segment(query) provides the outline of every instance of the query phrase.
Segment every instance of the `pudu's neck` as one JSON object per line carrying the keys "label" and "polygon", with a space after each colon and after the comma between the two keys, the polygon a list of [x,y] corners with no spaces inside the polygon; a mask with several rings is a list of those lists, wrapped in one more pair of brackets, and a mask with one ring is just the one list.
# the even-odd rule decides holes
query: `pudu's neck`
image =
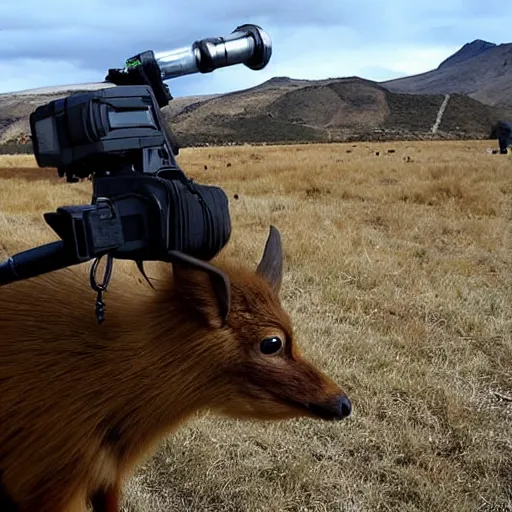
{"label": "pudu's neck", "polygon": [[112,388],[123,389],[121,396],[110,396],[116,407],[109,421],[104,435],[112,441],[120,455],[128,456],[145,445],[154,443],[202,409],[214,405],[222,394],[223,385],[221,372],[216,364],[212,364],[212,351],[216,352],[216,362],[223,349],[222,339],[225,333],[216,331],[201,323],[194,316],[185,312],[181,306],[179,294],[169,292],[152,292],[143,300],[117,305],[113,310],[122,311],[124,320],[111,318],[119,334],[114,342],[117,348],[112,366],[118,369],[111,374]]}

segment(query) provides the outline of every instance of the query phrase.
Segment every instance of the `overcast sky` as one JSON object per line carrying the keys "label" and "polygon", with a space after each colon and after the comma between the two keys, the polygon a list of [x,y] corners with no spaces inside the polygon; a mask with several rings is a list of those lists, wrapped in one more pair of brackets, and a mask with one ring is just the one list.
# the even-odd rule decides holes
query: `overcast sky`
{"label": "overcast sky", "polygon": [[126,58],[148,49],[159,51],[186,46],[200,38],[228,35],[238,24],[257,23],[270,34],[273,44],[273,58],[264,70],[256,72],[239,65],[213,72],[174,79],[168,82],[173,96],[226,92],[256,85],[274,76],[315,79],[356,75],[377,81],[431,70],[468,41],[482,39],[499,44],[512,41],[512,3],[501,0],[429,0],[425,2],[406,0],[191,0],[180,2],[169,0],[86,0],[74,3],[68,0],[0,0],[0,92],[55,85],[102,81],[110,67],[123,67]]}

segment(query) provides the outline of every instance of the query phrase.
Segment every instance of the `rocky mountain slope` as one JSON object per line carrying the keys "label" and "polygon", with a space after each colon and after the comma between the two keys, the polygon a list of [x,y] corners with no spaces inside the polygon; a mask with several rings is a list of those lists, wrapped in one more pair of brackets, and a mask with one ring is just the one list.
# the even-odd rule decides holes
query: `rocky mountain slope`
{"label": "rocky mountain slope", "polygon": [[480,40],[476,40],[471,43],[465,45],[456,53],[444,61],[434,70],[413,76],[382,82],[385,87],[394,92],[421,94],[432,94],[463,93],[485,104],[495,106],[512,114],[512,43],[498,45]]}

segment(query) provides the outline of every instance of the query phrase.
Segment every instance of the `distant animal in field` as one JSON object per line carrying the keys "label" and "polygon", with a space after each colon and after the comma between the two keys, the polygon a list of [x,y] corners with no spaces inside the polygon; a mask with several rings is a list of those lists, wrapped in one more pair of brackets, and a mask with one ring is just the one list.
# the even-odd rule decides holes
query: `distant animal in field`
{"label": "distant animal in field", "polygon": [[127,286],[115,277],[106,296],[106,323],[98,325],[91,311],[91,297],[78,266],[0,288],[0,466],[3,494],[16,504],[18,512],[85,512],[91,504],[95,512],[118,512],[124,483],[142,463],[156,451],[161,440],[200,411],[208,410],[233,418],[273,421],[302,417],[331,421],[343,419],[351,414],[351,401],[337,384],[300,354],[288,313],[282,307],[279,296],[283,272],[283,255],[279,230],[271,227],[262,258],[255,271],[234,263],[214,262],[215,273],[186,261],[161,265],[162,274],[154,290],[147,286]]}

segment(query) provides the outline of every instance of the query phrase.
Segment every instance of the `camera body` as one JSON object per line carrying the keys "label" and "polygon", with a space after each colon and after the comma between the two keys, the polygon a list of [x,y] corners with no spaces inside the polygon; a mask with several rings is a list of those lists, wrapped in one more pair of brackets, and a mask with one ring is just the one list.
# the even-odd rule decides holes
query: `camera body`
{"label": "camera body", "polygon": [[[30,115],[30,124],[34,154],[39,167],[54,167],[58,169],[60,177],[66,174],[72,179],[73,173],[80,179],[101,171],[101,167],[107,167],[115,160],[121,161],[123,156],[136,159],[138,153],[152,153],[154,149],[165,149],[166,139],[163,130],[159,110],[150,86],[134,85],[125,85],[92,92],[75,94],[49,103],[39,107]],[[162,158],[158,158],[159,165]]]}
{"label": "camera body", "polygon": [[149,85],[125,85],[93,92],[72,95],[39,107],[29,116],[35,157],[39,167],[57,167],[60,176],[66,175],[68,182],[91,176],[93,181],[92,205],[58,208],[56,213],[45,213],[45,220],[82,262],[109,252],[119,259],[150,260],[162,259],[170,250],[178,250],[203,260],[210,260],[228,242],[231,227],[227,197],[222,188],[197,184],[187,178],[176,162],[168,133],[162,121],[156,99]]}
{"label": "camera body", "polygon": [[161,118],[157,101],[149,85],[125,85],[92,92],[72,95],[39,107],[29,116],[35,157],[39,167],[56,167],[61,177],[65,175],[70,182],[91,176],[93,181],[92,204],[87,206],[61,207],[54,213],[45,213],[45,220],[82,262],[109,252],[118,259],[151,260],[163,259],[173,249],[203,260],[209,260],[219,252],[229,239],[231,227],[227,195],[218,187],[198,184],[187,178],[176,162],[170,136]]}

